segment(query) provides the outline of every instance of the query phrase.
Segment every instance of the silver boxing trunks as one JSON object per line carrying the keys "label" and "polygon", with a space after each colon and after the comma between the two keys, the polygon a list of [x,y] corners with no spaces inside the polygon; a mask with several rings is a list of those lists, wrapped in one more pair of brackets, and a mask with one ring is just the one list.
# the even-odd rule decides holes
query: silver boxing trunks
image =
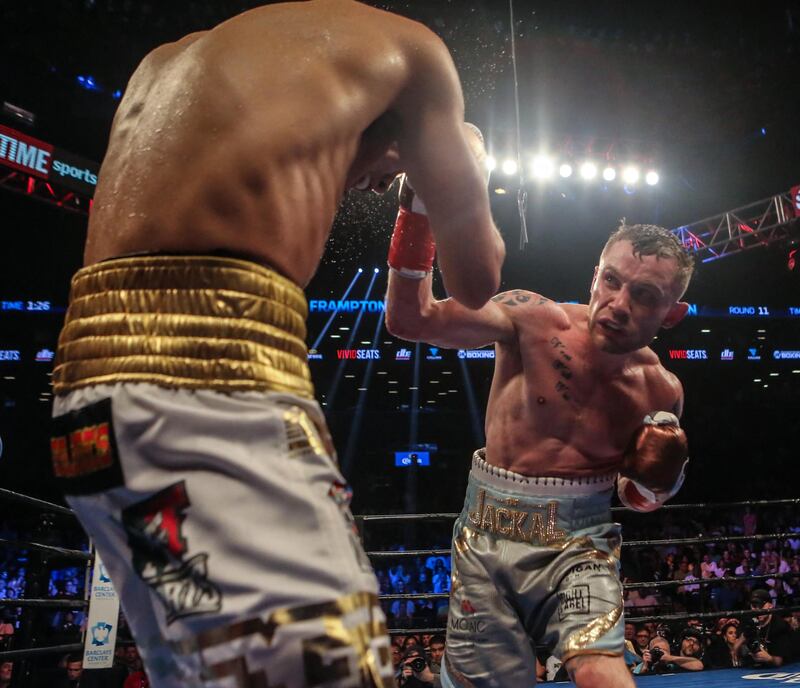
{"label": "silver boxing trunks", "polygon": [[446,651],[441,675],[443,687],[520,688],[536,684],[535,644],[548,646],[562,662],[583,654],[622,656],[624,636],[622,589],[619,577],[620,526],[610,521],[610,503],[615,475],[578,479],[530,478],[488,464],[480,450],[474,454],[464,507],[454,527],[452,550],[452,577]]}
{"label": "silver boxing trunks", "polygon": [[244,260],[207,256],[146,256],[111,260],[82,269],[75,276],[54,374],[55,400],[51,446],[54,475],[107,566],[154,688],[332,687],[387,688],[392,684],[391,654],[375,576],[362,549],[349,508],[350,491],[340,473],[321,410],[315,401],[306,359],[305,330],[306,301],[301,289],[275,272]]}

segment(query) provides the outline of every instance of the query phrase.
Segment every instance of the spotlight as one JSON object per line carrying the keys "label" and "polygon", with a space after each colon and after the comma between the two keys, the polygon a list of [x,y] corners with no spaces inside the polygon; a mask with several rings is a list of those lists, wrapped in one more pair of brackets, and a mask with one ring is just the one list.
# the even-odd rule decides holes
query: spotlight
{"label": "spotlight", "polygon": [[594,163],[590,162],[584,162],[580,168],[580,173],[582,178],[586,180],[590,180],[596,177],[597,173],[597,167]]}
{"label": "spotlight", "polygon": [[634,184],[638,182],[640,175],[639,170],[635,167],[630,166],[625,169],[623,174],[623,178],[626,184]]}
{"label": "spotlight", "polygon": [[375,274],[379,273],[379,269],[378,268],[374,268],[374,272]]}
{"label": "spotlight", "polygon": [[492,155],[488,155],[485,160],[485,165],[486,169],[490,172],[496,169],[497,165],[496,159]]}
{"label": "spotlight", "polygon": [[534,177],[541,179],[549,178],[553,176],[555,165],[553,159],[545,155],[538,155],[533,159],[532,166],[532,172]]}
{"label": "spotlight", "polygon": [[571,165],[564,163],[559,168],[559,173],[562,178],[568,178],[573,174],[573,170]]}
{"label": "spotlight", "polygon": [[80,86],[87,90],[96,91],[100,91],[101,89],[99,85],[95,81],[92,75],[87,76],[80,75],[75,78]]}
{"label": "spotlight", "polygon": [[603,170],[602,176],[604,180],[609,181],[613,181],[616,177],[616,171],[613,167],[608,167]]}
{"label": "spotlight", "polygon": [[502,171],[507,175],[513,175],[517,172],[518,168],[516,161],[510,159],[506,159],[502,164]]}
{"label": "spotlight", "polygon": [[363,268],[358,268],[358,272],[361,273],[363,272]]}
{"label": "spotlight", "polygon": [[651,186],[658,184],[660,178],[657,172],[651,170],[646,173],[645,179],[646,183]]}

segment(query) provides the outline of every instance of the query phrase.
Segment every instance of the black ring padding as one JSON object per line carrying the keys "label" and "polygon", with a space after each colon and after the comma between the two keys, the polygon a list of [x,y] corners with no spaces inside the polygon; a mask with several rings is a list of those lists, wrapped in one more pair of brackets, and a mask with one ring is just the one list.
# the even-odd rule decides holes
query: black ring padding
{"label": "black ring padding", "polygon": [[623,584],[623,589],[655,588],[654,589],[665,587],[679,587],[683,585],[712,585],[716,583],[750,581],[790,578],[798,575],[797,573],[789,571],[784,573],[764,574],[755,574],[730,577],[706,578],[708,579],[684,579],[661,581],[634,583],[627,583]]}
{"label": "black ring padding", "polygon": [[[761,616],[767,614],[779,615],[782,613],[800,610],[800,605],[792,605],[794,606],[778,607],[767,610],[762,609],[756,610],[736,610],[690,614],[657,615],[632,617],[625,615],[623,619],[625,623],[637,623],[667,621],[679,621],[709,618],[735,618],[743,616]],[[445,633],[447,628],[407,628],[403,629],[388,629],[388,634],[397,635]]]}
{"label": "black ring padding", "polygon": [[23,657],[29,657],[50,654],[67,654],[78,651],[82,651],[84,646],[81,644],[68,644],[62,645],[32,648],[4,651],[0,651],[0,661],[5,661]]}
{"label": "black ring padding", "polygon": [[429,550],[419,550],[397,551],[376,551],[366,552],[368,557],[381,558],[403,557],[426,556],[448,556],[452,553],[450,549],[433,549]]}
{"label": "black ring padding", "polygon": [[[788,578],[796,576],[795,572],[790,571],[782,573],[753,575],[704,579],[687,579],[633,583],[623,583],[623,589],[657,588],[677,587],[697,584],[702,585],[712,585],[717,583],[768,580]],[[379,600],[411,600],[444,599],[449,598],[449,593],[406,593],[402,594],[391,594],[379,595]]]}
{"label": "black ring padding", "polygon": [[454,520],[458,517],[459,513],[430,513],[426,514],[395,514],[373,515],[354,515],[356,521],[366,522],[371,521],[375,522],[382,521],[388,521],[429,520],[441,520],[450,519]]}
{"label": "black ring padding", "polygon": [[410,600],[421,599],[425,600],[430,599],[449,599],[449,593],[405,593],[403,594],[395,594],[379,595],[379,600],[400,599],[405,599]]}
{"label": "black ring padding", "polygon": [[435,627],[431,628],[418,628],[396,629],[388,629],[387,633],[390,635],[425,634],[445,634],[447,630],[445,627]]}
{"label": "black ring padding", "polygon": [[93,555],[83,551],[63,548],[32,542],[0,538],[0,544],[15,549],[32,549],[53,556],[80,559],[90,561],[93,559]]}
{"label": "black ring padding", "polygon": [[[666,540],[644,540],[623,542],[621,547],[662,546],[667,546],[679,544],[695,544],[718,543],[745,541],[790,539],[798,537],[798,533],[780,533],[744,536],[720,536],[687,538]],[[446,556],[451,554],[451,549],[430,549],[428,550],[386,551],[372,551],[366,552],[368,557],[377,558],[385,558],[427,556]]]}
{"label": "black ring padding", "polygon": [[2,598],[0,601],[0,606],[19,607],[46,607],[69,608],[84,608],[88,607],[88,601],[84,600],[64,599],[47,599],[25,598]]}
{"label": "black ring padding", "polygon": [[632,547],[647,546],[665,546],[679,544],[700,544],[766,540],[772,540],[798,538],[798,533],[788,532],[790,533],[780,533],[756,535],[730,536],[716,536],[704,537],[684,538],[668,540],[648,540],[630,541],[622,545]]}
{"label": "black ring padding", "polygon": [[[800,505],[800,497],[791,499],[771,500],[753,500],[719,503],[667,504],[660,507],[657,511],[668,510],[675,510],[721,508],[733,508],[747,506],[767,506]],[[456,519],[460,513],[431,513],[429,514],[395,514],[373,515],[355,515],[355,520],[361,522],[400,521],[417,520],[425,521],[432,520]],[[632,509],[622,506],[611,507],[611,512],[628,512],[639,513]]]}
{"label": "black ring padding", "polygon": [[683,614],[638,616],[629,616],[625,615],[624,619],[626,623],[638,623],[662,621],[677,621],[694,619],[731,618],[735,618],[745,616],[749,617],[771,615],[776,615],[780,616],[785,613],[800,610],[800,605],[790,605],[792,606],[776,607],[767,610],[763,609],[751,610],[734,610],[711,612],[703,612],[692,614],[687,613]]}
{"label": "black ring padding", "polygon": [[71,509],[9,490],[0,488],[0,498],[21,503],[48,511],[77,518],[75,513]]}

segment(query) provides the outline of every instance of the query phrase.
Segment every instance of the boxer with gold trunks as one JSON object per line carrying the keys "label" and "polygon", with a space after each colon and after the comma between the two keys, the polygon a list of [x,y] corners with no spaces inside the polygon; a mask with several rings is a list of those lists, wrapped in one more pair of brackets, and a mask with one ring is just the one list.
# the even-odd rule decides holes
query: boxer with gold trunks
{"label": "boxer with gold trunks", "polygon": [[394,232],[386,314],[387,328],[398,337],[442,347],[473,348],[495,343],[495,370],[486,413],[486,448],[474,455],[463,512],[455,523],[452,550],[452,582],[446,651],[441,676],[444,687],[526,686],[535,684],[535,643],[547,645],[566,666],[572,680],[581,688],[617,688],[635,685],[624,663],[622,590],[619,578],[620,526],[612,522],[609,509],[615,481],[622,503],[642,512],[658,508],[681,488],[687,459],[687,442],[678,422],[684,397],[680,382],[664,368],[648,345],[661,327],[674,327],[684,316],[689,306],[679,300],[688,286],[693,267],[691,258],[669,230],[649,225],[623,225],[608,239],[592,281],[589,305],[559,304],[530,291],[516,290],[500,294],[480,310],[468,310],[452,299],[434,300],[430,272],[436,242],[426,232],[425,208],[409,209],[415,244],[428,246],[415,274],[397,268],[395,258],[409,231]]}
{"label": "boxer with gold trunks", "polygon": [[51,447],[54,473],[108,569],[154,687],[311,686],[390,686],[391,656],[376,581],[353,527],[349,489],[340,472],[307,366],[304,287],[317,269],[339,201],[349,188],[382,192],[403,171],[427,204],[448,289],[469,308],[482,307],[497,288],[504,249],[490,216],[488,198],[475,152],[475,134],[463,126],[464,106],[457,74],[443,42],[419,24],[348,0],[318,0],[261,7],[152,51],[135,70],[116,114],[89,224],[84,267],[75,275],[54,371],[55,405]]}

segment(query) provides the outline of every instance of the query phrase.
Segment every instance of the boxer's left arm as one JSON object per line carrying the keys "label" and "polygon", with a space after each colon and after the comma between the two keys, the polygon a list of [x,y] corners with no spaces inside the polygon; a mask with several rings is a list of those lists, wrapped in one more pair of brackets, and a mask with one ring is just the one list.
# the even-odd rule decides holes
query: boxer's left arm
{"label": "boxer's left arm", "polygon": [[394,336],[410,341],[420,341],[446,348],[475,348],[498,342],[508,343],[516,337],[516,329],[508,308],[501,303],[504,299],[502,294],[489,301],[481,308],[476,310],[468,308],[452,298],[436,301],[431,290],[432,276],[429,272],[423,279],[411,279],[392,269],[389,273],[389,279],[386,298],[386,328]]}
{"label": "boxer's left arm", "polygon": [[618,482],[618,494],[623,504],[637,511],[651,511],[657,509],[678,492],[684,482],[686,466],[688,462],[688,441],[678,419],[683,407],[683,394],[681,384],[674,379],[677,396],[671,412],[661,411],[648,414],[641,425],[635,432],[625,455]]}
{"label": "boxer's left arm", "polygon": [[464,104],[460,83],[452,59],[442,41],[431,32],[426,30],[416,33],[408,49],[409,72],[406,85],[393,104],[402,121],[402,132],[398,139],[399,155],[407,176],[425,207],[432,235],[437,245],[439,265],[448,294],[469,308],[478,309],[496,292],[500,282],[500,270],[505,254],[504,244],[492,220],[484,173],[479,161],[474,139],[464,125]]}

